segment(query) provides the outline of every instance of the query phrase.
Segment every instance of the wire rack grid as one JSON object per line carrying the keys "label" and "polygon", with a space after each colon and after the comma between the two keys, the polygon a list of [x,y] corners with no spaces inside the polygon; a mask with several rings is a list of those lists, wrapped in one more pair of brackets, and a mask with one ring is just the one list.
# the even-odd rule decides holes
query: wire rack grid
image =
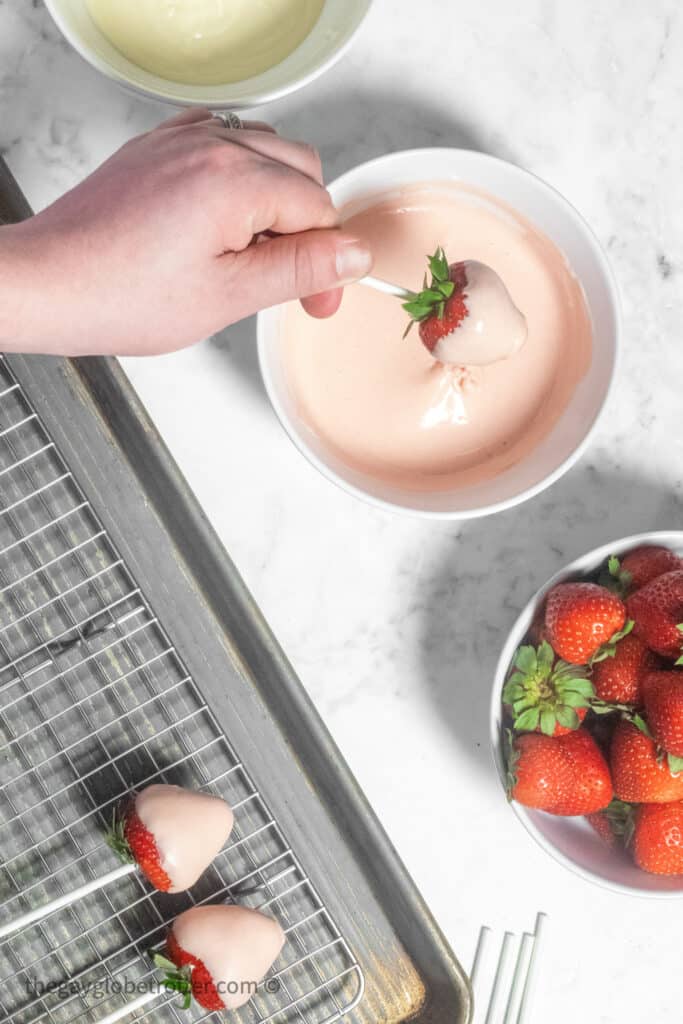
{"label": "wire rack grid", "polygon": [[[226,799],[236,812],[231,840],[191,892],[177,896],[156,894],[136,872],[0,942],[0,1015],[11,1024],[91,1024],[121,1007],[154,980],[148,950],[161,947],[170,921],[189,905],[233,900],[245,884],[261,891],[239,901],[270,910],[284,927],[288,940],[271,973],[269,991],[263,987],[233,1018],[241,1024],[333,1024],[355,1007],[363,995],[363,972],[262,796],[188,674],[180,656],[4,360],[0,357],[0,900],[2,918],[9,920],[111,870],[117,864],[103,837],[115,808],[131,791],[159,781],[204,789]],[[169,995],[130,1016],[162,1022],[199,1021],[212,1016],[195,1007],[189,1018]]]}

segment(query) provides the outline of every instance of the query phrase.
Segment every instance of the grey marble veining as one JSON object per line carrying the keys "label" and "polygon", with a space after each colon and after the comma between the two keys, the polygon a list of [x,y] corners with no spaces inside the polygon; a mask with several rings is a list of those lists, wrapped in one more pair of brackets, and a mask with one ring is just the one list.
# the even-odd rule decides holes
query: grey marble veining
{"label": "grey marble veining", "polygon": [[[480,923],[521,931],[541,908],[551,914],[535,1020],[571,1024],[579,1017],[596,1024],[677,1018],[680,904],[630,900],[588,886],[547,859],[515,822],[497,785],[487,745],[487,709],[493,667],[506,632],[533,590],[565,562],[600,542],[643,529],[683,527],[683,432],[682,428],[683,186],[680,120],[683,103],[683,16],[676,0],[606,0],[459,3],[454,0],[379,0],[349,57],[315,86],[264,111],[280,130],[320,146],[329,179],[370,156],[413,146],[454,145],[480,149],[519,163],[552,183],[584,214],[610,255],[623,297],[626,334],[618,387],[590,451],[568,476],[529,504],[489,519],[462,524],[432,525],[382,514],[334,489],[300,458],[277,425],[259,381],[251,321],[237,326],[194,350],[155,360],[125,360],[127,370],[462,960],[468,965]],[[72,185],[125,139],[162,119],[165,109],[122,92],[83,63],[64,43],[39,2],[0,1],[0,148],[36,209]]]}

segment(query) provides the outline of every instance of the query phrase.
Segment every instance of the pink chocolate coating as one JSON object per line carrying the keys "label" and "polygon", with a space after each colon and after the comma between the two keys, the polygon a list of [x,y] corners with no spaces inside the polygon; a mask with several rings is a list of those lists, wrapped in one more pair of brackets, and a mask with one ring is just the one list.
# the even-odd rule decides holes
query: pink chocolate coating
{"label": "pink chocolate coating", "polygon": [[527,333],[523,345],[511,345],[508,357],[482,366],[469,366],[464,374],[437,363],[420,342],[416,328],[402,341],[407,319],[399,301],[359,285],[346,288],[341,310],[329,320],[314,320],[294,303],[285,310],[282,339],[288,384],[300,416],[334,454],[354,470],[412,490],[444,490],[489,480],[527,456],[554,427],[591,363],[592,327],[582,288],[556,245],[513,209],[490,195],[453,182],[419,184],[344,212],[345,228],[370,244],[375,255],[375,276],[419,288],[426,268],[426,255],[442,245],[450,262],[473,259],[494,270],[526,321]]}
{"label": "pink chocolate coating", "polygon": [[181,948],[201,961],[209,972],[220,997],[227,1009],[235,1009],[245,1004],[254,993],[250,986],[259,983],[277,958],[285,941],[283,930],[276,920],[258,911],[240,906],[211,905],[192,908],[179,916],[173,924],[173,933]]}
{"label": "pink chocolate coating", "polygon": [[159,851],[161,864],[171,881],[170,892],[181,892],[191,887],[213,860],[228,838],[233,827],[233,812],[227,803],[221,798],[171,785],[160,784],[147,787],[135,797],[135,810],[142,823],[153,836]]}

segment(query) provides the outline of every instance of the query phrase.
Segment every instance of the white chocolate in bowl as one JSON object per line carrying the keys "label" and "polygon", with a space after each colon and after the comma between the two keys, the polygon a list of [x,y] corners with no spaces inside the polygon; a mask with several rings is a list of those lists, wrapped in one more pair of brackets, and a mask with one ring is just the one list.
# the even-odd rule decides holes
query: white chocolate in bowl
{"label": "white chocolate in bowl", "polygon": [[309,35],[319,18],[325,0],[172,0],[86,0],[87,9],[97,28],[122,55],[142,69],[167,80],[194,85],[217,85],[241,81],[262,73],[283,61]]}
{"label": "white chocolate in bowl", "polygon": [[259,911],[235,905],[222,906],[212,905],[191,908],[180,915],[173,924],[172,932],[183,950],[200,960],[208,970],[221,999],[227,1009],[236,1009],[246,1003],[253,993],[243,988],[242,983],[259,983],[276,960],[284,944],[285,934],[277,921]]}
{"label": "white chocolate in bowl", "polygon": [[159,784],[149,786],[135,796],[135,811],[143,824],[155,839],[162,867],[171,880],[170,892],[181,892],[191,887],[213,860],[228,839],[233,826],[233,811],[222,798],[171,785]]}

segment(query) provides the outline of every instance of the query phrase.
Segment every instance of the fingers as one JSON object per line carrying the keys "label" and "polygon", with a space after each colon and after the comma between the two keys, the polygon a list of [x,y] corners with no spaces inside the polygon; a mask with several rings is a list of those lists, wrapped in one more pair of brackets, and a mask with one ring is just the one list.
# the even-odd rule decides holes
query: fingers
{"label": "fingers", "polygon": [[304,143],[286,139],[273,132],[245,128],[241,129],[227,129],[214,118],[214,124],[208,127],[211,134],[229,143],[239,145],[270,159],[286,165],[320,184],[324,183],[320,157],[315,148]]}
{"label": "fingers", "polygon": [[[209,109],[200,107],[187,109],[182,111],[158,125],[161,129],[201,123],[221,126],[221,120],[214,116]],[[259,121],[242,121],[244,130],[267,132],[276,134],[276,130],[269,124]]]}
{"label": "fingers", "polygon": [[317,295],[306,297],[301,299],[301,303],[306,312],[313,317],[321,319],[329,317],[336,313],[340,306],[343,295],[343,288],[337,288]]}
{"label": "fingers", "polygon": [[176,115],[162,122],[158,127],[160,129],[165,129],[206,121],[212,117],[211,112],[206,108],[191,108],[182,111]]}
{"label": "fingers", "polygon": [[228,279],[216,293],[224,295],[232,320],[249,315],[264,308],[299,298],[307,298],[305,308],[316,316],[328,316],[335,312],[341,300],[340,286],[353,282],[370,272],[372,265],[372,255],[366,246],[357,239],[335,230],[320,230],[271,239],[237,254],[230,254],[217,260],[217,273],[226,275]]}
{"label": "fingers", "polygon": [[265,132],[275,134],[277,134],[277,130],[271,125],[265,122],[257,121],[242,121],[242,130],[247,130]]}
{"label": "fingers", "polygon": [[339,220],[339,215],[326,189],[312,179],[284,164],[256,156],[254,165],[248,169],[254,197],[251,207],[252,236],[271,231],[278,235],[299,233],[313,229],[337,227]]}

